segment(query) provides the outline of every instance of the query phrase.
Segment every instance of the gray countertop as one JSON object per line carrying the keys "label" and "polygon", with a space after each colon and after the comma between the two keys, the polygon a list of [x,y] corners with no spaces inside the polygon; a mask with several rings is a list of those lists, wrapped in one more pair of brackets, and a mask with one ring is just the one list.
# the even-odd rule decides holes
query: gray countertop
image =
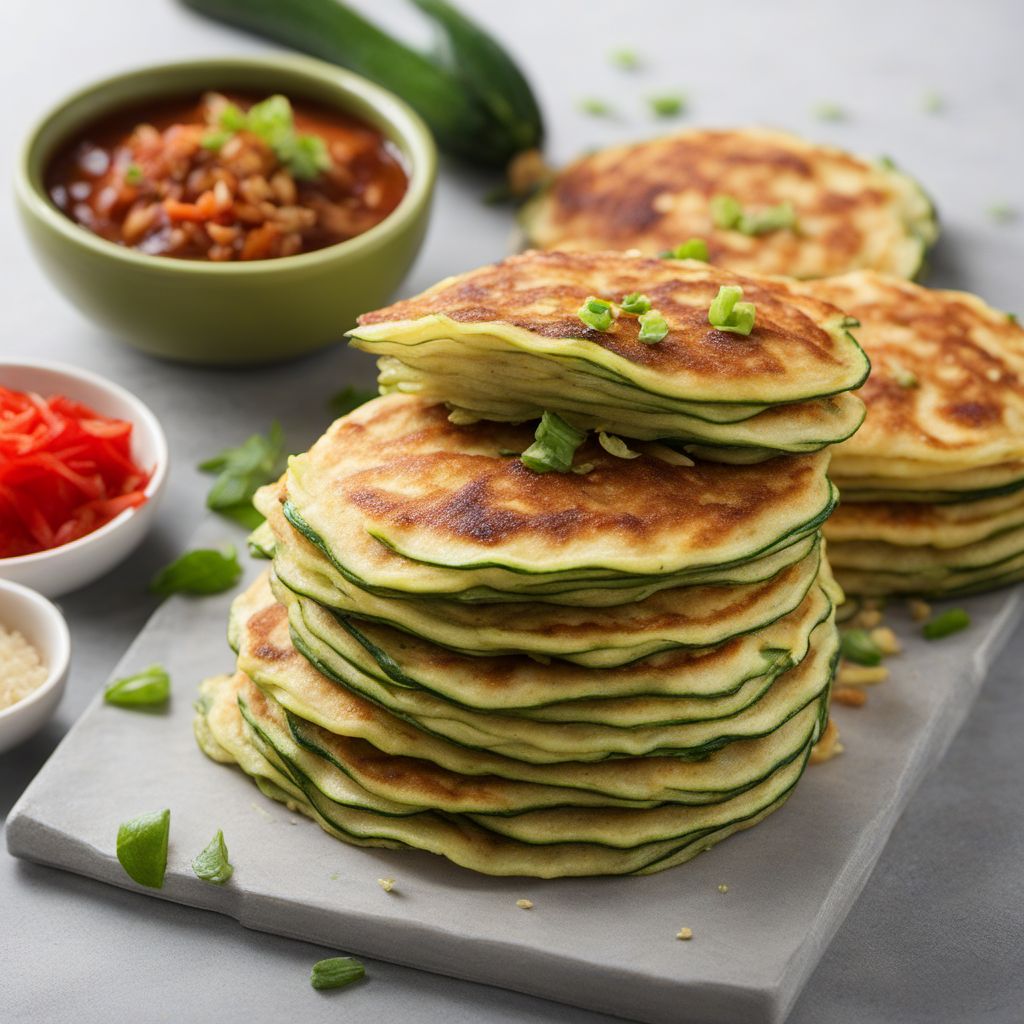
{"label": "gray countertop", "polygon": [[[985,213],[1000,200],[1024,209],[1023,61],[1024,8],[1013,0],[966,5],[938,2],[681,4],[522,0],[516,5],[476,0],[463,4],[500,33],[528,67],[549,115],[552,157],[562,160],[591,145],[651,134],[668,126],[650,120],[643,99],[654,92],[684,90],[692,101],[686,124],[770,123],[867,153],[887,153],[922,179],[937,201],[946,229],[930,282],[974,290],[1003,309],[1023,306],[1024,221],[996,227]],[[1017,636],[999,661],[964,729],[902,819],[874,875],[798,1003],[791,1023],[1019,1021],[1024,989],[1020,950],[1024,947],[1024,819],[1019,782],[1024,764],[1023,636]],[[527,997],[383,964],[371,964],[368,984],[327,997],[308,988],[307,968],[325,952],[314,946],[246,931],[229,919],[156,901],[0,855],[0,1019],[13,1022],[75,1019],[82,1022],[287,1019],[368,1021],[383,1015],[421,1022],[503,1021],[596,1022],[602,1018]],[[287,366],[230,374],[158,363],[122,347],[81,319],[44,281],[22,240],[9,202],[0,203],[0,230],[8,252],[0,282],[2,353],[65,360],[103,373],[137,392],[163,420],[175,461],[157,529],[129,563],[100,583],[62,600],[75,644],[69,691],[55,720],[35,740],[0,758],[0,816],[6,813],[154,609],[144,584],[154,570],[180,550],[204,516],[202,497],[208,481],[192,467],[214,449],[281,419],[293,448],[303,448],[326,425],[325,398],[347,383],[371,384],[372,361],[339,347]],[[73,87],[116,69],[160,60],[263,48],[261,44],[200,21],[165,0],[106,0],[97,6],[7,0],[0,9],[0,73],[8,103],[0,162],[8,180],[18,141],[34,117]],[[427,244],[404,289],[410,291],[503,254],[510,232],[508,213],[481,205],[487,181],[446,167]],[[632,76],[608,68],[604,52],[620,43],[650,55],[647,71]],[[574,107],[581,96],[604,97],[620,109],[615,120],[587,118]],[[371,5],[389,24],[419,28],[401,0]],[[816,121],[810,111],[822,101],[835,101],[849,112],[842,123]],[[941,116],[923,113],[922,98],[934,90],[947,99]]]}

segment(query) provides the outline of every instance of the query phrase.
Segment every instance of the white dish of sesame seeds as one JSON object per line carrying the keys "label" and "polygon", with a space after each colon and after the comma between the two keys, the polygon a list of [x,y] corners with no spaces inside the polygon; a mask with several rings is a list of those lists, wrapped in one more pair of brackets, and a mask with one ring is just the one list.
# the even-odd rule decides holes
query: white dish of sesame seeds
{"label": "white dish of sesame seeds", "polygon": [[70,657],[70,639],[65,619],[54,604],[31,589],[8,581],[0,580],[0,754],[22,742],[38,731],[53,714],[65,689]]}

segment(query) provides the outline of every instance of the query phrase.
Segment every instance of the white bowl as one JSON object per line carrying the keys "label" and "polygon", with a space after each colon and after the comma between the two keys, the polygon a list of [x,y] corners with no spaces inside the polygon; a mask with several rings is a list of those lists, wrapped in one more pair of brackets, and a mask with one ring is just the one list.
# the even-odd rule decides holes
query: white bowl
{"label": "white bowl", "polygon": [[130,421],[133,425],[132,454],[138,465],[154,470],[145,491],[148,500],[137,508],[127,509],[95,531],[59,547],[35,553],[0,559],[0,579],[22,584],[50,597],[58,596],[90,583],[125,559],[140,543],[153,522],[168,470],[168,452],[166,438],[156,417],[142,402],[125,389],[90,372],[65,364],[36,361],[2,360],[0,364],[0,385],[13,390],[37,392],[45,396],[60,394],[85,404],[104,415]]}
{"label": "white bowl", "polygon": [[42,685],[18,702],[0,711],[0,753],[13,747],[38,731],[53,714],[64,691],[69,668],[70,644],[68,629],[63,617],[55,605],[31,589],[0,579],[0,622],[7,630],[17,630],[37,649],[47,670],[47,676]]}

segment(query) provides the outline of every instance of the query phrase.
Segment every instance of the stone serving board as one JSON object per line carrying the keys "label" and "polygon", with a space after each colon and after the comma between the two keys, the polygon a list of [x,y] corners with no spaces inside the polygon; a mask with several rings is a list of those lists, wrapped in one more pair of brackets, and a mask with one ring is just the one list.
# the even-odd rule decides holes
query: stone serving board
{"label": "stone serving board", "polygon": [[[229,596],[169,600],[158,610],[121,661],[118,676],[160,661],[172,672],[173,698],[167,713],[137,713],[93,702],[28,788],[6,822],[11,854],[137,890],[114,857],[118,823],[146,811],[171,808],[171,837],[166,885],[153,896],[230,915],[250,928],[313,941],[331,948],[519,991],[652,1024],[771,1024],[782,1021],[869,876],[902,809],[925,773],[936,763],[965,717],[997,652],[1019,623],[1023,594],[1019,588],[962,601],[973,617],[969,631],[928,644],[897,607],[887,617],[906,644],[889,681],[872,689],[865,708],[835,710],[846,753],[829,763],[811,767],[788,804],[756,828],[737,835],[692,862],[647,878],[547,880],[487,878],[423,853],[365,850],[346,846],[264,796],[239,771],[207,761],[191,737],[192,701],[200,678],[233,668],[224,636]],[[189,863],[221,827],[236,871],[224,888],[195,879]],[[224,524],[207,522],[196,539],[197,547],[222,542]],[[390,894],[376,883],[381,876],[397,880]],[[682,926],[693,928],[691,942],[675,938]],[[516,907],[521,897],[534,901],[529,912]]]}

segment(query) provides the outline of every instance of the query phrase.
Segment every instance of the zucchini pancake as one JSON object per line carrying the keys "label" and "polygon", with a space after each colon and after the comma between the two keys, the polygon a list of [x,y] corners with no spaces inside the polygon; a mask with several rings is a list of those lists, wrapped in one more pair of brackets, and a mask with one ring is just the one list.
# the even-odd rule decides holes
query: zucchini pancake
{"label": "zucchini pancake", "polygon": [[[863,419],[863,404],[849,392],[865,382],[870,364],[849,331],[850,321],[837,307],[807,295],[783,280],[744,277],[695,261],[665,261],[612,252],[572,253],[533,251],[443,281],[419,295],[363,316],[350,335],[352,345],[379,357],[381,391],[412,394],[448,406],[459,423],[487,420],[521,423],[553,411],[574,427],[642,440],[657,440],[708,459],[745,463],[779,454],[816,451],[851,436]],[[709,324],[709,309],[722,287],[737,288],[756,309],[756,327],[747,334]],[[634,298],[660,316],[664,332],[656,344],[645,340],[643,316],[624,315],[617,305],[623,297]],[[612,307],[607,322],[594,326],[578,313],[593,298]]]}
{"label": "zucchini pancake", "polygon": [[856,430],[864,410],[850,391],[862,383],[868,364],[837,307],[781,282],[743,277],[702,264],[623,255],[530,253],[443,283],[423,295],[364,317],[352,342],[382,357],[385,393],[338,420],[253,502],[266,519],[250,543],[271,565],[234,601],[228,626],[236,671],[203,682],[194,728],[200,746],[213,760],[238,765],[268,795],[306,814],[331,835],[356,846],[429,851],[482,874],[548,877],[652,873],[686,861],[778,809],[792,793],[827,722],[829,696],[840,647],[834,616],[842,596],[824,556],[822,525],[837,504],[826,447]]}
{"label": "zucchini pancake", "polygon": [[932,204],[918,184],[887,161],[874,162],[782,132],[749,128],[729,130],[696,130],[596,151],[566,166],[521,212],[528,246],[562,250],[636,250],[651,255],[674,251],[682,242],[699,242],[711,263],[742,273],[776,274],[805,279],[831,276],[858,269],[872,269],[906,278],[916,277],[939,232]]}
{"label": "zucchini pancake", "polygon": [[874,595],[903,592],[935,597],[971,593],[1024,579],[1024,332],[1013,317],[966,293],[931,289],[866,271],[804,285],[808,293],[838,305],[861,322],[857,334],[873,362],[873,373],[861,393],[869,410],[863,428],[833,452],[832,474],[842,493],[842,504],[826,526],[830,559],[844,588],[855,594]]}

